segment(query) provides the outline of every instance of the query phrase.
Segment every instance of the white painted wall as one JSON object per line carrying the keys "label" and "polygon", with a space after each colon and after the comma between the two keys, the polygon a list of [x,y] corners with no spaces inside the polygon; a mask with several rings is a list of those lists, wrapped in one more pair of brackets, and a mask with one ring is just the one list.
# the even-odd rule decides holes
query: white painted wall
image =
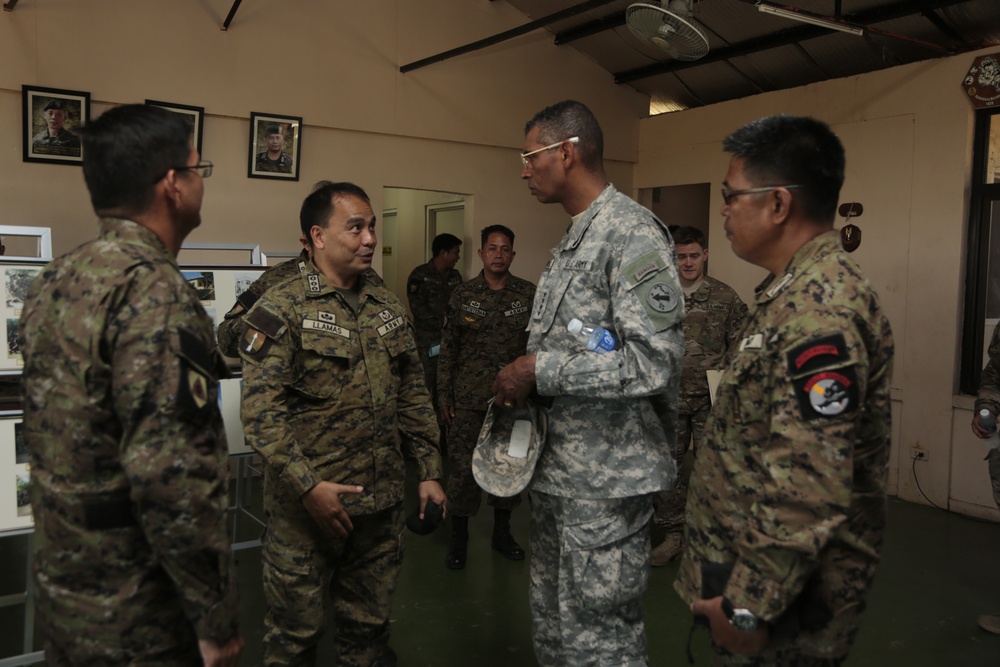
{"label": "white painted wall", "polygon": [[[968,511],[967,502],[986,499],[987,473],[980,445],[958,436],[971,420],[971,399],[954,398],[958,379],[967,217],[974,113],[959,85],[977,53],[935,60],[642,120],[635,183],[637,188],[711,181],[713,219],[710,232],[713,274],[734,287],[747,300],[765,272],[734,257],[722,229],[720,184],[729,161],[720,142],[730,132],[753,118],[775,113],[811,115],[830,123],[846,145],[848,168],[841,201],[862,201],[865,215],[856,222],[863,232],[862,246],[854,255],[877,287],[894,330],[896,349],[894,380],[894,444],[891,484],[902,498],[923,503],[911,469],[909,450],[918,445],[929,452],[929,461],[916,467],[921,488],[934,503],[945,506],[954,498],[953,509]],[[979,506],[988,514],[997,514],[990,506]]]}

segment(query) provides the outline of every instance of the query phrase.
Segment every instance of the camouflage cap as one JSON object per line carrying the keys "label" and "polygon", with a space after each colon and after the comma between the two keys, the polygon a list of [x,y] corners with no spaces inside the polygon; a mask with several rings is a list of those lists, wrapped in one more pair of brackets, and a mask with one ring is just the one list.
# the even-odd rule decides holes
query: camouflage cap
{"label": "camouflage cap", "polygon": [[491,402],[473,454],[472,467],[475,480],[482,489],[496,496],[509,497],[519,494],[530,483],[546,436],[546,414],[543,408],[529,401],[526,408],[504,408]]}

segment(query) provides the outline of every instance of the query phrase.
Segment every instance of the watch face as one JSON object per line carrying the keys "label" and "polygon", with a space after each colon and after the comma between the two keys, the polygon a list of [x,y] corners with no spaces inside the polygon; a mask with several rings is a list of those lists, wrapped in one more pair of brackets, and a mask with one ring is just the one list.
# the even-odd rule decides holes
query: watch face
{"label": "watch face", "polygon": [[733,612],[731,620],[732,625],[738,630],[745,632],[750,632],[756,629],[758,621],[756,616],[748,610],[744,609],[738,609]]}

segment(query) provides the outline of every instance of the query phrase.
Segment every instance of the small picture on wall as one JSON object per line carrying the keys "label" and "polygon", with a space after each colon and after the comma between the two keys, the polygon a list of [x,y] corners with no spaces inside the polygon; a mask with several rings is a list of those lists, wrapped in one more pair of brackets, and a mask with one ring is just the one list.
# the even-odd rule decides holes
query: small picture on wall
{"label": "small picture on wall", "polygon": [[23,308],[23,303],[27,295],[33,281],[40,271],[39,269],[23,268],[8,268],[5,272],[5,281],[4,285],[6,294],[6,308],[18,310]]}
{"label": "small picture on wall", "polygon": [[22,89],[23,125],[23,161],[63,164],[81,164],[83,151],[79,133],[81,127],[90,120],[90,93],[23,85]]}
{"label": "small picture on wall", "polygon": [[21,354],[19,336],[19,318],[6,318],[7,350],[8,354],[8,358],[16,358],[20,359]]}
{"label": "small picture on wall", "polygon": [[22,422],[16,422],[14,426],[15,454],[15,464],[23,464],[28,463],[29,457],[23,433],[23,426]]}
{"label": "small picture on wall", "polygon": [[152,100],[147,99],[144,103],[148,106],[155,106],[163,108],[176,113],[183,117],[189,128],[189,136],[191,143],[200,155],[202,151],[202,132],[204,117],[204,107],[186,105]]}
{"label": "small picture on wall", "polygon": [[301,144],[302,117],[282,116],[251,112],[248,169],[248,177],[294,180],[299,180],[299,168]]}
{"label": "small picture on wall", "polygon": [[17,504],[16,515],[19,517],[31,516],[30,479],[30,474],[27,472],[16,472],[16,506]]}
{"label": "small picture on wall", "polygon": [[182,271],[182,275],[198,294],[199,301],[214,301],[216,298],[214,274],[212,272],[190,271]]}

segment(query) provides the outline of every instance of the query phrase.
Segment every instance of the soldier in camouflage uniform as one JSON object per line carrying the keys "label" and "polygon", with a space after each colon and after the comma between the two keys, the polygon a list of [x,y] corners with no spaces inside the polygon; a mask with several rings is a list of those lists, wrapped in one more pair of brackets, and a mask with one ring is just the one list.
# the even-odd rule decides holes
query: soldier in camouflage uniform
{"label": "soldier in camouflage uniform", "polygon": [[188,128],[178,115],[157,107],[133,105],[111,108],[84,131],[84,174],[96,213],[101,217],[99,237],[49,264],[33,284],[22,312],[24,419],[25,440],[30,453],[32,502],[36,531],[34,565],[39,623],[45,634],[47,664],[236,665],[241,649],[235,571],[226,531],[227,483],[227,444],[218,402],[218,379],[226,369],[215,348],[211,321],[179,270],[175,258],[185,236],[200,223],[200,207],[210,163],[200,166],[198,153],[188,144]]}
{"label": "soldier in camouflage uniform", "polygon": [[[242,321],[243,314],[250,309],[267,289],[289,278],[303,273],[310,258],[308,248],[303,249],[297,258],[283,262],[266,270],[238,297],[236,302],[218,326],[218,342],[220,350],[228,357],[239,358],[239,344],[245,327]],[[303,237],[300,241],[307,245]]]}
{"label": "soldier in camouflage uniform", "polygon": [[[616,190],[603,172],[603,134],[590,109],[576,101],[565,101],[543,110],[527,123],[521,176],[539,202],[560,202],[573,221],[539,282],[532,313],[527,354],[504,367],[493,386],[500,404],[522,404],[532,390],[553,400],[548,413],[548,434],[530,486],[531,532],[530,594],[535,652],[542,666],[644,666],[648,661],[641,601],[649,582],[650,541],[648,528],[654,493],[671,488],[676,474],[673,460],[678,394],[684,350],[682,326],[684,308],[674,260],[674,247],[665,226],[650,212]],[[588,352],[587,339],[566,329],[572,318],[608,329],[618,341],[613,352]]]}
{"label": "soldier in camouflage uniform", "polygon": [[[525,353],[528,335],[527,327],[535,290],[535,284],[510,274],[510,266],[516,254],[513,249],[514,233],[504,225],[493,225],[482,229],[479,256],[485,266],[479,275],[455,289],[450,300],[443,330],[438,375],[438,400],[441,418],[448,428],[448,454],[450,465],[447,488],[452,525],[452,541],[445,563],[449,569],[462,569],[466,565],[469,518],[476,515],[480,505],[482,492],[472,474],[472,456],[492,395],[492,384],[498,369]],[[488,495],[487,503],[494,508],[493,548],[510,560],[524,560],[525,554],[510,532],[511,512],[522,502],[519,494],[509,498]]]}
{"label": "soldier in camouflage uniform", "polygon": [[265,131],[265,142],[267,146],[267,150],[257,153],[255,161],[255,170],[261,172],[267,172],[292,173],[294,164],[292,158],[282,150],[284,142],[283,132],[279,125],[274,124],[267,127]]}
{"label": "soldier in camouflage uniform", "polygon": [[425,383],[431,394],[440,429],[444,431],[444,424],[440,420],[439,408],[436,395],[438,358],[445,313],[452,291],[462,283],[462,275],[454,268],[459,259],[462,240],[452,234],[439,234],[432,240],[432,260],[413,269],[407,280],[407,296],[414,327],[414,333],[421,363],[425,373]]}
{"label": "soldier in camouflage uniform", "polygon": [[264,499],[267,527],[263,541],[263,582],[268,606],[264,649],[266,665],[312,665],[326,625],[325,611],[327,592],[332,600],[339,665],[353,667],[396,665],[395,653],[388,647],[390,602],[402,559],[404,453],[416,462],[421,517],[429,500],[444,506],[437,428],[412,335],[403,306],[370,267],[376,246],[375,219],[367,194],[355,184],[320,182],[304,202],[300,216],[302,232],[309,239],[312,259],[301,276],[294,276],[266,291],[243,319],[247,326],[240,345],[244,372],[242,411],[246,440],[265,461]]}
{"label": "soldier in camouflage uniform", "polygon": [[[1000,324],[994,330],[988,350],[988,362],[982,371],[979,389],[975,405],[971,429],[978,438],[986,438],[992,435],[980,426],[979,422],[981,409],[987,409],[995,418],[1000,412]],[[994,448],[988,452],[988,469],[992,485],[994,501],[1000,508],[1000,449]],[[980,615],[977,621],[980,627],[994,634],[1000,634],[1000,612]]]}
{"label": "soldier in camouflage uniform", "polygon": [[689,445],[696,451],[711,404],[706,370],[721,369],[725,353],[733,348],[747,312],[747,307],[731,287],[705,274],[704,269],[708,254],[707,242],[703,233],[694,227],[686,226],[673,230],[672,235],[677,251],[679,277],[684,291],[685,311],[684,329],[686,350],[681,384],[677,443],[674,457],[678,472],[677,483],[672,491],[657,494],[654,521],[666,529],[665,539],[651,553],[652,566],[664,566],[682,552],[687,480],[684,464]]}
{"label": "soldier in camouflage uniform", "polygon": [[842,248],[833,224],[845,167],[842,143],[824,123],[806,117],[774,116],[754,121],[725,139],[724,148],[733,155],[723,186],[725,229],[736,256],[771,272],[759,288],[736,350],[730,354],[695,462],[688,495],[688,543],[674,587],[699,619],[710,624],[715,665],[839,665],[846,657],[858,629],[879,556],[885,523],[893,341],[889,323],[869,282]]}

